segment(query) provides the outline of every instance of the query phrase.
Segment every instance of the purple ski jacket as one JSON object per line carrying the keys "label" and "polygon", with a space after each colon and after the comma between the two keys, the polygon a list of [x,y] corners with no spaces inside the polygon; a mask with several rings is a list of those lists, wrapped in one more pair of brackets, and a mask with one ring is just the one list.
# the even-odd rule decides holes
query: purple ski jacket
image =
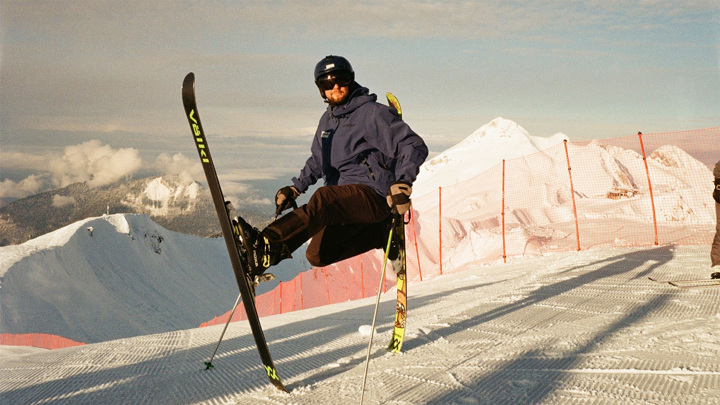
{"label": "purple ski jacket", "polygon": [[390,186],[396,182],[403,182],[411,185],[415,180],[421,166],[428,154],[428,149],[421,137],[399,118],[395,109],[378,103],[376,94],[370,94],[368,89],[355,83],[353,90],[347,102],[342,105],[328,108],[321,118],[311,148],[311,156],[306,162],[298,177],[292,179],[294,186],[302,193],[323,177],[325,185],[361,184],[371,186],[380,196],[385,196]]}

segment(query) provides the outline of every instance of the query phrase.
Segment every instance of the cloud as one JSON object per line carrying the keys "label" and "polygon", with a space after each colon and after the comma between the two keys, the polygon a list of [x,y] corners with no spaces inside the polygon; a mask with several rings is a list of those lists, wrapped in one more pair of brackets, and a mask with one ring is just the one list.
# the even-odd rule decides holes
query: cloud
{"label": "cloud", "polygon": [[[226,199],[232,201],[235,206],[243,206],[249,204],[258,205],[271,205],[272,201],[269,198],[257,196],[261,193],[243,181],[248,180],[267,179],[267,173],[263,174],[263,169],[259,168],[255,171],[248,172],[247,170],[233,171],[220,175],[223,190]],[[178,175],[182,181],[196,181],[205,184],[206,179],[202,165],[197,158],[189,158],[182,153],[178,153],[171,156],[163,153],[159,155],[151,166],[152,169],[162,174],[173,175]]]}
{"label": "cloud", "polygon": [[[422,0],[406,1],[402,2],[337,0],[328,1],[322,0],[309,5],[303,2],[257,3],[240,3],[235,12],[225,13],[223,20],[244,20],[241,26],[262,27],[280,37],[300,37],[318,40],[326,39],[330,31],[334,38],[385,38],[409,40],[421,38],[429,38],[437,40],[514,38],[541,33],[537,38],[544,41],[550,37],[565,37],[569,29],[605,26],[610,22],[620,19],[629,25],[635,25],[642,22],[652,29],[653,25],[647,22],[661,18],[667,22],[687,22],[699,19],[706,20],[719,10],[717,0],[696,0],[681,2],[669,0],[655,0],[639,2],[632,0],[598,1],[574,4],[565,0],[508,2],[500,0],[482,1],[448,0],[442,2]],[[353,18],[338,18],[341,14]]]}
{"label": "cloud", "polygon": [[[310,4],[306,2],[188,2],[179,7],[171,1],[136,2],[129,14],[127,4],[122,2],[104,1],[85,2],[61,1],[10,2],[5,6],[3,22],[21,21],[27,29],[29,44],[41,44],[50,41],[54,45],[67,46],[68,42],[85,45],[89,42],[100,41],[114,47],[128,46],[127,36],[119,36],[118,32],[134,35],[127,26],[143,27],[133,43],[143,50],[143,55],[156,54],[158,50],[145,46],[155,37],[181,49],[188,48],[183,42],[199,30],[205,30],[212,38],[223,39],[230,33],[246,30],[277,35],[327,40],[329,32],[335,37],[366,38],[370,37],[407,38],[427,37],[451,39],[541,28],[552,22],[581,26],[588,21],[603,21],[603,17],[628,15],[629,19],[665,17],[669,19],[682,19],[688,16],[699,17],[718,11],[717,0],[688,0],[681,2],[670,0],[595,0],[576,4],[563,0],[506,2],[501,0],[446,0],[442,2],[423,0],[392,2],[381,0],[356,1],[352,0],[317,0]],[[177,26],[184,27],[179,35]]]}
{"label": "cloud", "polygon": [[63,156],[50,162],[50,168],[54,183],[61,188],[77,182],[86,182],[91,188],[110,184],[121,179],[129,177],[143,165],[138,150],[130,148],[115,149],[108,145],[103,145],[99,140],[91,140],[81,144],[67,147]]}
{"label": "cloud", "polygon": [[43,188],[45,182],[39,175],[31,175],[19,182],[15,182],[9,179],[6,179],[0,182],[0,198],[10,198],[17,199],[26,197],[35,194]]}
{"label": "cloud", "polygon": [[0,150],[0,169],[5,168],[11,168],[15,170],[22,169],[28,169],[36,171],[47,171],[48,167],[48,162],[58,157],[56,153],[41,151],[34,151],[30,153],[15,151]]}
{"label": "cloud", "polygon": [[231,200],[236,206],[242,206],[246,204],[254,204],[271,205],[272,203],[270,199],[266,197],[262,197],[258,196],[259,192],[252,187],[244,183],[233,181],[223,181],[222,186],[227,198]]}
{"label": "cloud", "polygon": [[177,153],[171,156],[165,153],[161,153],[152,165],[152,168],[158,172],[163,174],[174,175],[178,175],[182,181],[189,182],[196,181],[201,182],[205,182],[205,175],[201,163],[196,159],[191,159],[181,153]]}
{"label": "cloud", "polygon": [[54,195],[52,199],[52,206],[56,208],[61,208],[66,206],[75,205],[77,202],[74,197],[69,196],[55,195]]}

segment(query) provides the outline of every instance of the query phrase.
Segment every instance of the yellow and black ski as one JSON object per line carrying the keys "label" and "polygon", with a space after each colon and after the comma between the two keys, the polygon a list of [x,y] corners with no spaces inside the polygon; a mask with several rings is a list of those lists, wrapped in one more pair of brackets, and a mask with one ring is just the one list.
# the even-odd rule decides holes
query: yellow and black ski
{"label": "yellow and black ski", "polygon": [[287,392],[278,375],[273,363],[269,350],[260,322],[254,299],[253,289],[249,282],[247,268],[239,252],[234,227],[225,205],[225,200],[220,185],[205,134],[203,130],[197,108],[194,88],[195,84],[195,75],[191,72],[185,77],[182,87],[182,97],[186,116],[190,125],[193,137],[206,177],[220,224],[240,293],[247,316],[264,369],[271,383],[281,390]]}
{"label": "yellow and black ski", "polygon": [[[407,312],[407,291],[406,268],[405,229],[405,221],[403,217],[399,217],[395,222],[395,228],[393,231],[393,242],[394,246],[390,249],[397,249],[398,254],[397,258],[393,258],[391,262],[397,278],[397,294],[395,323],[392,337],[387,349],[388,351],[399,352],[402,346],[405,332]],[[391,93],[386,94],[389,105],[395,108],[400,118],[402,119],[402,111],[398,99]]]}
{"label": "yellow and black ski", "polygon": [[393,334],[390,343],[387,348],[388,351],[396,352],[400,351],[403,343],[406,325],[407,309],[407,291],[406,268],[405,231],[405,224],[404,217],[399,216],[395,223],[395,228],[393,231],[393,244],[396,244],[390,249],[397,249],[397,258],[392,259],[391,262],[397,278],[397,289],[396,314]]}
{"label": "yellow and black ski", "polygon": [[388,92],[386,95],[387,100],[390,106],[395,108],[398,114],[399,118],[403,119],[402,118],[402,110],[399,102],[397,98],[392,93]]}

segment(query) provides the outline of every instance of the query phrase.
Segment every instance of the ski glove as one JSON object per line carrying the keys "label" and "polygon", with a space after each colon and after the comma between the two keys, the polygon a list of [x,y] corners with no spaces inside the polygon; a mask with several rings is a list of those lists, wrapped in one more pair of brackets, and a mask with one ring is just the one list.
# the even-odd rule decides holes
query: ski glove
{"label": "ski glove", "polygon": [[714,188],[713,195],[714,200],[718,203],[720,203],[720,178],[716,178],[714,182],[715,186]]}
{"label": "ski glove", "polygon": [[403,182],[396,182],[391,185],[386,196],[388,205],[391,207],[394,214],[404,215],[410,208],[410,196],[412,192],[412,188],[411,185]]}
{"label": "ski glove", "polygon": [[280,215],[284,211],[289,208],[297,209],[297,205],[295,200],[301,193],[293,186],[287,186],[278,190],[275,197],[276,199],[276,216]]}

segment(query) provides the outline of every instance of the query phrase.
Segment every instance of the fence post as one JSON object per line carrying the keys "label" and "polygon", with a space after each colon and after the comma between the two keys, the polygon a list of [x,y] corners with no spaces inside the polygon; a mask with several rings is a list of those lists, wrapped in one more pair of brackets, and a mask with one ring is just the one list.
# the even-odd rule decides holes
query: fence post
{"label": "fence post", "polygon": [[328,300],[328,304],[331,304],[331,300],[329,290],[329,282],[327,276],[326,268],[324,267],[322,267],[322,269],[326,283],[326,287]]}
{"label": "fence post", "polygon": [[502,182],[501,186],[502,190],[501,203],[502,204],[501,209],[502,231],[503,252],[502,257],[503,255],[503,262],[506,263],[506,249],[505,226],[505,166],[506,168],[505,162],[505,158],[502,161],[502,177],[501,182]]}
{"label": "fence post", "polygon": [[303,272],[301,271],[299,274],[300,286],[299,291],[300,289],[300,298],[301,310],[304,309],[304,302],[302,280],[302,276]]}
{"label": "fence post", "polygon": [[277,286],[274,290],[273,288],[273,293],[272,310],[271,315],[274,315],[275,313],[275,309],[277,298]]}
{"label": "fence post", "polygon": [[656,213],[653,194],[647,161],[642,138],[642,132],[638,132],[638,135],[640,143],[643,160],[645,166],[647,177],[653,217],[654,233],[654,243],[657,247],[658,243],[658,235],[657,226]]}
{"label": "fence post", "polygon": [[442,200],[441,195],[442,187],[438,187],[438,208],[439,212],[438,216],[439,222],[439,272],[441,276],[443,274],[442,263]]}
{"label": "fence post", "polygon": [[279,313],[282,314],[283,312],[283,283],[281,280],[279,283],[278,289],[279,287],[279,309],[280,309]]}
{"label": "fence post", "polygon": [[576,201],[574,195],[574,189],[571,170],[571,166],[569,160],[569,156],[567,144],[567,140],[563,140],[565,151],[568,170],[569,179],[571,192],[571,196],[573,205],[573,210],[575,221],[576,234],[577,246],[577,251],[581,250],[580,244],[579,233],[579,229],[578,218],[577,214]]}
{"label": "fence post", "polygon": [[365,298],[364,287],[364,262],[363,258],[364,254],[360,254],[359,256],[360,260],[361,284],[361,298]]}
{"label": "fence post", "polygon": [[[413,235],[414,243],[416,251],[418,267],[418,271],[420,279],[420,281],[423,281],[420,261],[419,250],[417,240],[417,234],[416,230],[415,217],[414,215],[410,215],[410,217],[412,221]],[[411,203],[410,211],[412,214],[412,201]]]}

